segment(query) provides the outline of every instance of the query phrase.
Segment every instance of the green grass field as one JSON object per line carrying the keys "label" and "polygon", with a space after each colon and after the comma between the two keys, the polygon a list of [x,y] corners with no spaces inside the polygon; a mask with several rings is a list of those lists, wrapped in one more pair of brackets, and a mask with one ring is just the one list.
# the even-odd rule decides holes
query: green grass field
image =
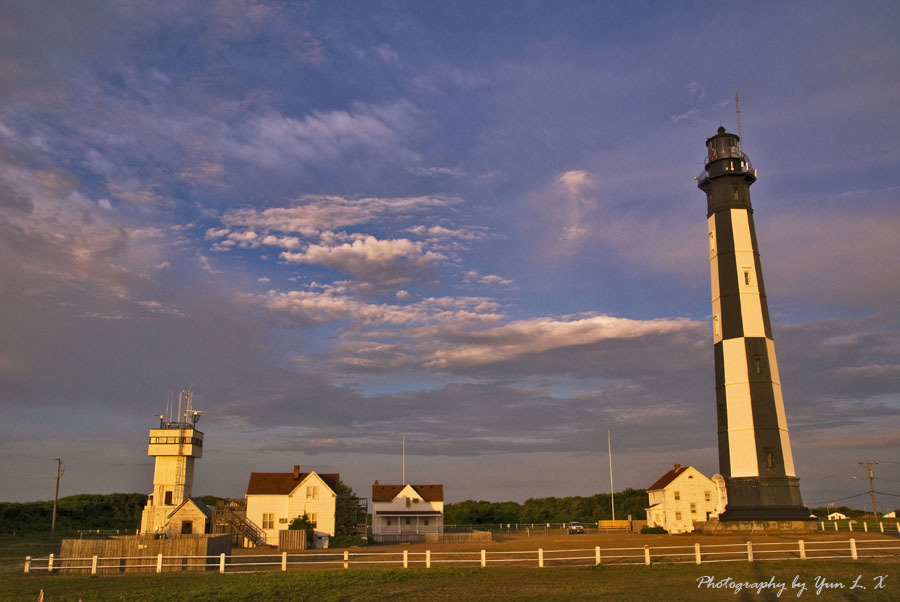
{"label": "green grass field", "polygon": [[[899,564],[870,562],[789,562],[725,563],[702,565],[677,565],[568,568],[524,568],[375,570],[371,569],[275,572],[260,574],[192,574],[126,575],[90,578],[86,576],[4,574],[0,582],[0,601],[35,601],[42,588],[47,602],[60,600],[75,601],[126,600],[140,602],[182,600],[198,601],[315,600],[392,600],[400,596],[416,600],[590,600],[603,599],[627,601],[664,600],[777,600],[798,599],[799,588],[792,588],[793,580],[807,585],[799,600],[900,600]],[[786,582],[786,588],[780,599],[773,590],[735,592],[734,588],[698,588],[698,577],[713,576],[716,582],[727,577],[739,582]],[[845,589],[824,589],[816,596],[816,577],[824,577],[830,583],[843,583]],[[881,589],[875,589],[874,577],[887,574]],[[867,589],[849,589],[857,578]]]}

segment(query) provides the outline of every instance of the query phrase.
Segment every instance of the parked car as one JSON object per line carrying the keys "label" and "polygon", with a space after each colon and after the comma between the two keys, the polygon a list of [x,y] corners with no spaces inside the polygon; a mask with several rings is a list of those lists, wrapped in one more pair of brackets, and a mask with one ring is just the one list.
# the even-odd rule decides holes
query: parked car
{"label": "parked car", "polygon": [[584,526],[579,522],[571,522],[567,524],[568,534],[584,534],[585,530]]}

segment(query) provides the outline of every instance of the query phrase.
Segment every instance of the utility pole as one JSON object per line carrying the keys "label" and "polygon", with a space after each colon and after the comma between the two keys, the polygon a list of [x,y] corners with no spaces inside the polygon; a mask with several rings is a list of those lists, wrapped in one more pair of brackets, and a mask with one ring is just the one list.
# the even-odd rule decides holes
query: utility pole
{"label": "utility pole", "polygon": [[861,461],[857,463],[861,465],[866,465],[870,482],[870,491],[872,502],[873,513],[876,520],[878,519],[878,513],[876,504],[876,500],[874,488],[874,473],[872,469],[872,465],[876,465],[880,463],[876,461]]}
{"label": "utility pole", "polygon": [[56,516],[57,508],[59,485],[60,479],[62,472],[62,463],[61,459],[57,458],[57,467],[56,484],[54,497],[54,501],[52,509],[51,534],[51,538],[54,535],[55,531]]}

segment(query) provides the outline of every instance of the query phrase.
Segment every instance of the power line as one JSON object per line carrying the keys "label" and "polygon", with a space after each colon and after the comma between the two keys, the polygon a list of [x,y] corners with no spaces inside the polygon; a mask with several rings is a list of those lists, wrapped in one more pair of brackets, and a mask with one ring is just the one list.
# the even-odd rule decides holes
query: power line
{"label": "power line", "polygon": [[868,492],[862,492],[862,493],[842,498],[836,499],[830,499],[825,501],[809,502],[809,503],[814,505],[821,504],[825,504],[854,498],[862,496],[867,495]]}

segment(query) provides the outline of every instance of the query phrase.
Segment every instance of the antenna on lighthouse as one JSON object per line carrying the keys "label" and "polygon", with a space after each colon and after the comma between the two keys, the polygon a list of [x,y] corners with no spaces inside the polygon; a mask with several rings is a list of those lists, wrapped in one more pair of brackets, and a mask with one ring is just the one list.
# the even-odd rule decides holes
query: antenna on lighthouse
{"label": "antenna on lighthouse", "polygon": [[743,153],[743,148],[742,125],[740,107],[739,100],[739,96],[736,91],[735,98],[735,102],[737,121],[737,127],[739,140],[738,142],[741,153]]}

